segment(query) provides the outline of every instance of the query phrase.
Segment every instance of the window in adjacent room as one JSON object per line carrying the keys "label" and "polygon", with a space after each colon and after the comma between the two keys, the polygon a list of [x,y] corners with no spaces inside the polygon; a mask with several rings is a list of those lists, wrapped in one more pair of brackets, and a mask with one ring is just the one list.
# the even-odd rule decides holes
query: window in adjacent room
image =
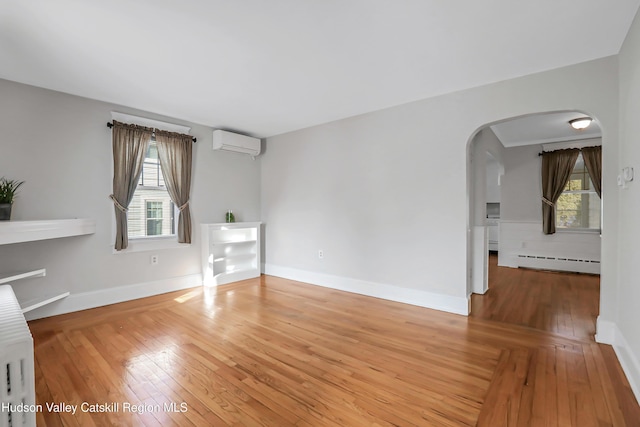
{"label": "window in adjacent room", "polygon": [[594,188],[586,168],[581,153],[578,157],[571,176],[556,204],[556,227],[559,229],[587,229],[600,230],[601,200]]}
{"label": "window in adjacent room", "polygon": [[170,236],[175,235],[175,220],[177,216],[175,212],[175,206],[172,202],[165,186],[159,161],[156,142],[152,140],[148,147],[139,181],[128,211],[127,220],[129,238],[140,238],[152,236]]}

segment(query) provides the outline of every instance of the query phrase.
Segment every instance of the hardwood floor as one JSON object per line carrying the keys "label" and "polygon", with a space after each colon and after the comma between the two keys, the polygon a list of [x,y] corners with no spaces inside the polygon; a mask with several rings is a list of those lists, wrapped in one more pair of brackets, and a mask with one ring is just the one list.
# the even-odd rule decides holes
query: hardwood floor
{"label": "hardwood floor", "polygon": [[489,291],[484,295],[472,294],[472,316],[492,320],[526,326],[570,337],[594,340],[596,329],[596,321],[599,311],[599,276],[585,274],[539,271],[530,269],[497,267],[497,255],[493,254],[489,258]]}
{"label": "hardwood floor", "polygon": [[[39,426],[175,425],[180,426],[524,426],[639,426],[640,410],[611,348],[578,336],[572,337],[476,317],[466,317],[347,293],[268,276],[210,290],[198,288],[30,322],[35,344],[37,402],[45,406],[47,402],[106,404],[119,403],[118,411],[59,413],[44,411],[37,414]],[[177,412],[166,411],[164,404],[173,405]]]}

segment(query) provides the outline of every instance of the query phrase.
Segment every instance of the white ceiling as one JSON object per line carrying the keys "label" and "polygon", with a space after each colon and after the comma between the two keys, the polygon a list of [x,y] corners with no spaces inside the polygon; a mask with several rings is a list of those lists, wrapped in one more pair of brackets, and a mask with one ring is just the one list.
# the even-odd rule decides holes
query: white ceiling
{"label": "white ceiling", "polygon": [[492,130],[506,148],[521,146],[525,145],[542,144],[589,139],[601,137],[601,129],[597,121],[593,121],[588,128],[581,130],[575,130],[569,125],[569,121],[577,118],[588,117],[584,114],[577,112],[555,112],[557,113],[537,114],[510,120],[490,126]]}
{"label": "white ceiling", "polygon": [[637,10],[640,0],[616,0],[614,4],[600,0],[477,1],[407,0],[132,0],[1,0],[0,5],[0,78],[11,80],[114,103],[193,122],[265,137],[420,99],[602,57],[617,54]]}

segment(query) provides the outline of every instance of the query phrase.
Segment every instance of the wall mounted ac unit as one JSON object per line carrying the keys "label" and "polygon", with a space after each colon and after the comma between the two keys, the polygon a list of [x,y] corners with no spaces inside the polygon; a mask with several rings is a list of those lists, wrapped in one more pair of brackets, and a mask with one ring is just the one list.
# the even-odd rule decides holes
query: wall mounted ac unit
{"label": "wall mounted ac unit", "polygon": [[254,157],[260,154],[261,150],[261,141],[260,139],[222,130],[213,130],[213,150],[223,150],[247,154]]}

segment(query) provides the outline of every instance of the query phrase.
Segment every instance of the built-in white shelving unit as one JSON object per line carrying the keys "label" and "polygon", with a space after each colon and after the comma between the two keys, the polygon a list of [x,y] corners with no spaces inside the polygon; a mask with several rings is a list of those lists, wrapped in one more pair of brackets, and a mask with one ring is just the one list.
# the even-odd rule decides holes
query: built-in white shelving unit
{"label": "built-in white shelving unit", "polygon": [[[87,219],[64,219],[62,220],[9,221],[0,222],[0,245],[3,245],[83,235],[95,233],[95,221]],[[66,297],[71,294],[67,291],[59,291],[54,293],[45,293],[40,297],[20,303],[23,313],[30,311]],[[0,275],[0,284],[9,284],[22,279],[46,276],[46,269],[37,269],[32,271],[4,274]]]}
{"label": "built-in white shelving unit", "polygon": [[260,276],[261,256],[260,250],[261,246],[261,222],[245,222],[243,223],[218,223],[201,225],[202,241],[202,257],[203,285],[208,286],[215,286]]}

